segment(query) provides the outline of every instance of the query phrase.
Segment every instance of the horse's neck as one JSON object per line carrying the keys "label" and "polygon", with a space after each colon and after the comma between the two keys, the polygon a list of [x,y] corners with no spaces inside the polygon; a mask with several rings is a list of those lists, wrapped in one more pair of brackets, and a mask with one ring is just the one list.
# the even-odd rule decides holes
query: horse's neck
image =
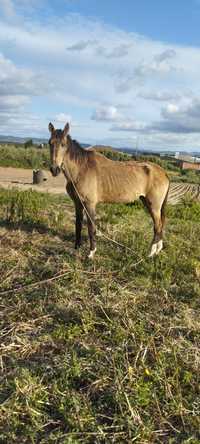
{"label": "horse's neck", "polygon": [[68,134],[67,141],[67,150],[65,154],[64,161],[64,174],[68,181],[71,180],[75,182],[79,176],[83,171],[87,163],[87,156],[84,149],[75,141],[74,142]]}
{"label": "horse's neck", "polygon": [[78,164],[75,160],[71,159],[68,153],[66,153],[63,164],[63,171],[65,176],[68,181],[71,181],[76,182],[77,178],[78,177],[80,168]]}

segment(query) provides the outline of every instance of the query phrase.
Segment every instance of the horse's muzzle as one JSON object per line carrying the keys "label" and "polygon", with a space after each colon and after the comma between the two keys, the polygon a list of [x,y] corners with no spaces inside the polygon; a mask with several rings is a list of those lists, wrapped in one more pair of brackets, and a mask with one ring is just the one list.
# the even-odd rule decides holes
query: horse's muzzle
{"label": "horse's muzzle", "polygon": [[52,166],[50,169],[51,172],[54,177],[58,176],[60,174],[61,170],[61,168],[57,166],[56,167]]}

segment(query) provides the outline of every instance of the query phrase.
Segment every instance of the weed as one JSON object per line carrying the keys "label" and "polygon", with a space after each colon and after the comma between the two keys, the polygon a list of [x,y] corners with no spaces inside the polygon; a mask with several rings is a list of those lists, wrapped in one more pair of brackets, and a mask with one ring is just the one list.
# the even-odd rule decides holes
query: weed
{"label": "weed", "polygon": [[49,153],[49,149],[45,148],[41,149],[34,147],[25,148],[21,146],[5,145],[0,144],[0,166],[5,167],[29,168],[32,169],[48,169],[50,164]]}

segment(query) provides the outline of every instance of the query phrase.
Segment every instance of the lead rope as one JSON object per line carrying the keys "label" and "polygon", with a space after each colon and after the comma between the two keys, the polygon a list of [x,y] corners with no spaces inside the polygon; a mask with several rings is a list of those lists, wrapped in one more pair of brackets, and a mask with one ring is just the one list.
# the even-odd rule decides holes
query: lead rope
{"label": "lead rope", "polygon": [[[131,252],[131,253],[135,253],[132,249],[125,245],[120,243],[117,241],[104,234],[100,229],[96,228],[96,226],[89,213],[78,190],[76,186],[68,169],[65,165],[64,169],[65,167],[67,174],[68,175],[78,197],[85,211],[87,216],[90,220],[93,226],[96,230],[96,234],[103,237],[107,240]],[[134,267],[144,261],[144,258],[140,258],[140,260],[133,264]]]}

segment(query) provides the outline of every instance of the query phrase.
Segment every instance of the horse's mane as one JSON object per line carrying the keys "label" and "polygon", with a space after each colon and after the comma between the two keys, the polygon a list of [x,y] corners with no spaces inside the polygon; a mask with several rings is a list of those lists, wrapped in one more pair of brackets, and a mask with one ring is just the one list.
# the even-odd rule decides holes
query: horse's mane
{"label": "horse's mane", "polygon": [[90,151],[88,151],[81,147],[81,146],[77,140],[72,139],[70,135],[67,136],[68,145],[68,149],[69,155],[71,159],[72,160],[79,164],[89,162],[93,159],[94,155],[94,153]]}

